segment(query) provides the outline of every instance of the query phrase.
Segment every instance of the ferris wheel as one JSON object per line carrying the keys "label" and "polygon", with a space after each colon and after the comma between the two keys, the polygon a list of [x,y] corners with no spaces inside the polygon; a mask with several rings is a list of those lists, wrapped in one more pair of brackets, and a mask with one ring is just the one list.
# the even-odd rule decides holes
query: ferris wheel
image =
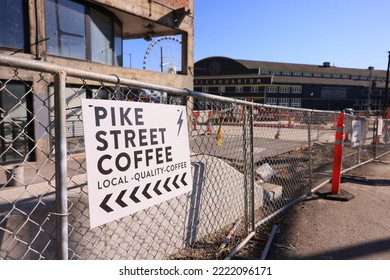
{"label": "ferris wheel", "polygon": [[163,36],[165,37],[160,37],[155,40],[150,44],[145,53],[143,61],[143,69],[153,71],[175,74],[181,70],[181,40],[176,37],[170,36]]}

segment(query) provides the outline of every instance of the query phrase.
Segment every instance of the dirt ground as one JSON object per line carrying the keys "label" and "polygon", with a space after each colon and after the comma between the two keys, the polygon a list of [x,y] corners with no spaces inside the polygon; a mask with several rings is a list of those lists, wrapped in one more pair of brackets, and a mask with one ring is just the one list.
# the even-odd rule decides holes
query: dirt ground
{"label": "dirt ground", "polygon": [[[341,189],[355,197],[348,201],[327,200],[315,193],[291,208],[275,221],[279,226],[267,256],[271,260],[305,259],[316,260],[348,260],[352,259],[369,260],[390,260],[390,154],[350,171],[342,179]],[[319,191],[326,191],[330,189],[330,185],[326,185]]]}

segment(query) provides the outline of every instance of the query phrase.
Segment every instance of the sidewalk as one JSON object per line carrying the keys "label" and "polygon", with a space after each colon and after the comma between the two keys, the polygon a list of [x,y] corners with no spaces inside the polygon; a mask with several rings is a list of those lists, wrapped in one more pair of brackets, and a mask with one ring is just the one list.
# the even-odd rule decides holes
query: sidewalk
{"label": "sidewalk", "polygon": [[[347,260],[351,259],[370,260],[390,260],[390,153],[381,158],[350,171],[342,179],[341,189],[355,196],[352,200],[345,202],[324,199],[314,194],[285,212],[275,223],[279,223],[279,233],[276,234],[267,258],[275,260],[297,259],[328,260]],[[323,187],[329,188],[329,185]]]}

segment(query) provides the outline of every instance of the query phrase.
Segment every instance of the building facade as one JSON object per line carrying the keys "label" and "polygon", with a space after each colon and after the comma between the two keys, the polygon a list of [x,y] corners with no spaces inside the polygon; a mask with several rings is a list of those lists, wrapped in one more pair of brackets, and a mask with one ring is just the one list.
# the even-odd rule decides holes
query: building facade
{"label": "building facade", "polygon": [[[193,0],[174,1],[170,0],[96,0],[92,1],[76,0],[3,0],[2,5],[3,14],[0,18],[0,54],[14,56],[27,60],[39,60],[58,65],[104,74],[114,74],[120,77],[126,77],[145,82],[174,87],[192,89],[193,83]],[[0,67],[0,106],[1,110],[0,121],[0,162],[8,162],[25,160],[20,155],[29,154],[29,160],[40,162],[45,161],[53,145],[42,126],[49,126],[54,116],[50,111],[53,88],[51,79],[41,83],[41,77],[32,71],[18,70],[17,79],[8,79],[13,72],[8,68]],[[169,36],[180,37],[180,71],[169,72],[123,67],[124,41],[142,39],[150,41]],[[85,98],[92,98],[95,94],[102,98],[109,98],[108,93],[92,84],[85,86]],[[10,131],[14,131],[25,149],[19,153],[10,149],[9,143],[17,144],[13,136],[9,136]],[[66,95],[70,99],[74,90],[68,86]],[[18,121],[23,128],[23,133],[18,132]],[[80,84],[72,84],[73,88],[80,88]],[[76,109],[81,104],[72,104]],[[22,124],[28,124],[25,128]]]}
{"label": "building facade", "polygon": [[365,110],[370,106],[370,110],[379,110],[384,105],[386,72],[372,69],[363,69],[343,68],[332,66],[329,62],[325,62],[321,65],[313,65],[243,60],[223,57],[209,57],[196,62],[194,85],[196,91],[206,92],[223,96],[251,100],[260,103],[290,107],[297,107],[327,110],[342,110],[346,108],[352,108],[356,110]]}

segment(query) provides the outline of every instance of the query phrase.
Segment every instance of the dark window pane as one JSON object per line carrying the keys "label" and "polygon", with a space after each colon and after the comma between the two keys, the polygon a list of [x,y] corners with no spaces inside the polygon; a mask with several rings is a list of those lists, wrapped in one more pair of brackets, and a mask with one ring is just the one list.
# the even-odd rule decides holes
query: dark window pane
{"label": "dark window pane", "polygon": [[112,19],[105,15],[94,9],[91,9],[91,43],[92,61],[99,62],[112,65],[113,57],[113,47],[114,49],[113,40],[113,30]]}
{"label": "dark window pane", "polygon": [[122,66],[123,58],[122,38],[122,29],[120,25],[116,23],[114,24],[115,40],[115,61],[114,65],[117,66]]}
{"label": "dark window pane", "polygon": [[81,4],[68,0],[46,0],[45,14],[46,18],[46,35],[49,39],[47,42],[47,52],[50,54],[86,60],[86,49],[85,6]]}
{"label": "dark window pane", "polygon": [[18,49],[25,49],[25,26],[24,10],[26,1],[22,0],[3,0],[1,3],[1,8],[2,12],[0,18],[0,25],[1,29],[0,36],[0,46],[3,47]]}
{"label": "dark window pane", "polygon": [[27,137],[28,132],[27,125],[27,97],[28,93],[24,84],[8,82],[0,92],[0,107],[2,110],[0,117],[0,162],[13,161],[19,161],[24,159],[24,157],[27,153],[28,141]]}

